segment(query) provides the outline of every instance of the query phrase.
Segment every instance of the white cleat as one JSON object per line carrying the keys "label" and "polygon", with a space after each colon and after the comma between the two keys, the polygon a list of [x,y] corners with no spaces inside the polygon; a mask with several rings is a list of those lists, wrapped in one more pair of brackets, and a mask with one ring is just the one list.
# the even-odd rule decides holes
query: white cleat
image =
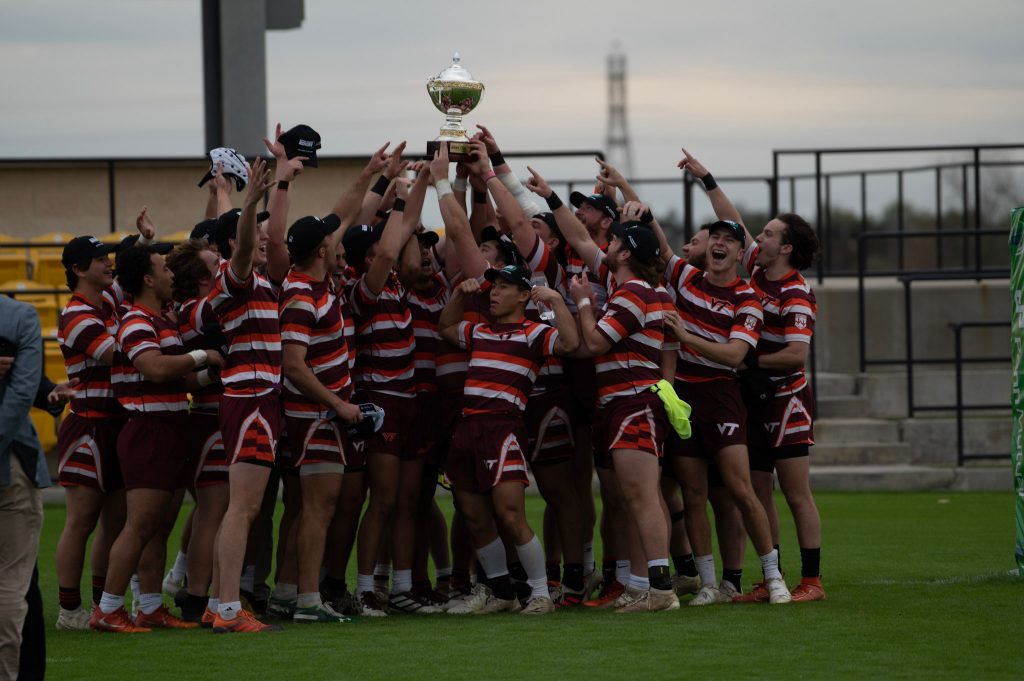
{"label": "white cleat", "polygon": [[740,591],[729,581],[723,581],[718,587],[720,598],[720,602],[727,603],[731,603],[736,596],[740,595]]}
{"label": "white cleat", "polygon": [[765,586],[769,593],[769,604],[783,604],[791,602],[792,599],[791,594],[782,578],[774,578],[765,580]]}
{"label": "white cleat", "polygon": [[688,606],[706,606],[724,602],[721,593],[717,587],[710,585],[703,585],[694,598],[689,601]]}
{"label": "white cleat", "polygon": [[584,577],[584,600],[589,600],[596,591],[600,589],[604,582],[602,573],[597,569]]}
{"label": "white cleat", "polygon": [[172,578],[172,572],[169,571],[162,582],[162,588],[163,594],[173,599],[184,586],[184,578],[176,580]]}
{"label": "white cleat", "polygon": [[385,617],[388,615],[385,604],[387,599],[382,600],[380,595],[376,592],[367,591],[359,594],[360,614],[365,617]]}
{"label": "white cleat", "polygon": [[697,594],[702,586],[699,575],[689,576],[678,574],[671,577],[674,592],[680,597],[690,594]]}
{"label": "white cleat", "polygon": [[90,630],[89,626],[90,612],[86,610],[81,606],[73,610],[66,610],[60,607],[58,618],[56,624],[56,629],[61,630]]}
{"label": "white cleat", "polygon": [[526,605],[520,612],[521,615],[541,615],[553,613],[555,609],[554,603],[550,597],[536,596],[529,599]]}
{"label": "white cleat", "polygon": [[470,593],[458,599],[454,599],[450,601],[451,605],[446,612],[451,615],[459,615],[474,614],[481,610],[486,606],[490,593],[490,589],[483,584],[477,583],[473,587]]}
{"label": "white cleat", "polygon": [[518,598],[507,599],[501,599],[491,594],[488,598],[483,608],[472,614],[490,614],[504,612],[510,612],[515,613],[521,610],[522,606]]}

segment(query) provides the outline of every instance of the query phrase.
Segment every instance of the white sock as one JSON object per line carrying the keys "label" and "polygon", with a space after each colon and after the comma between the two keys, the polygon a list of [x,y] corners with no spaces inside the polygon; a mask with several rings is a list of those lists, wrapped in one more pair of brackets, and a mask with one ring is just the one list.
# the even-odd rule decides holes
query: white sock
{"label": "white sock", "polygon": [[499,577],[508,574],[508,569],[505,550],[500,538],[497,538],[485,546],[477,549],[477,556],[485,572],[485,576],[489,579]]}
{"label": "white sock", "polygon": [[130,587],[133,597],[133,601],[138,601],[140,597],[139,575],[133,574],[130,580]]}
{"label": "white sock", "polygon": [[218,612],[219,604],[219,598],[210,597],[208,599],[207,608],[212,612]]}
{"label": "white sock", "polygon": [[767,554],[760,556],[764,578],[767,579],[780,579],[782,576],[779,568],[778,551],[774,549]]}
{"label": "white sock", "polygon": [[583,561],[584,575],[590,575],[596,570],[596,563],[594,553],[593,542],[588,542],[584,544]]}
{"label": "white sock", "polygon": [[187,567],[187,558],[185,553],[178,551],[174,564],[170,572],[171,581],[179,582],[185,578]]}
{"label": "white sock", "polygon": [[220,603],[218,606],[218,613],[221,618],[227,620],[232,620],[237,617],[242,608],[240,600],[232,602]]}
{"label": "white sock", "polygon": [[318,607],[322,605],[320,593],[318,592],[302,593],[297,595],[296,606],[298,608],[305,608]]}
{"label": "white sock", "polygon": [[628,584],[630,573],[630,561],[626,560],[617,560],[616,562],[615,575],[616,581],[624,586]]}
{"label": "white sock", "polygon": [[254,590],[255,565],[246,565],[240,579],[240,590],[252,594]]}
{"label": "white sock", "polygon": [[285,601],[295,601],[298,594],[297,589],[297,585],[283,582],[278,582],[275,585],[272,595],[275,599]]}
{"label": "white sock", "polygon": [[411,591],[412,587],[412,569],[407,570],[395,570],[393,578],[393,592],[398,593]]}
{"label": "white sock", "polygon": [[695,556],[694,561],[703,586],[717,587],[717,580],[714,557],[713,555],[707,555],[705,556]]}
{"label": "white sock", "polygon": [[650,588],[649,579],[646,577],[641,577],[630,573],[628,577],[628,588],[632,591],[648,591]]}
{"label": "white sock", "polygon": [[527,582],[532,589],[531,597],[538,597],[551,598],[547,585],[547,580],[544,550],[536,534],[530,541],[517,547],[517,554],[527,574]]}
{"label": "white sock", "polygon": [[357,595],[367,592],[374,592],[374,577],[371,573],[370,575],[358,574],[357,577]]}
{"label": "white sock", "polygon": [[125,599],[123,595],[115,595],[104,591],[99,605],[101,612],[108,614],[112,613],[118,609],[123,607]]}
{"label": "white sock", "polygon": [[386,578],[390,575],[391,571],[391,563],[379,563],[375,565],[374,572],[374,577],[382,577]]}
{"label": "white sock", "polygon": [[160,593],[146,593],[139,596],[139,611],[148,615],[153,613],[163,605],[162,597]]}
{"label": "white sock", "polygon": [[649,568],[662,566],[669,567],[669,558],[663,558],[661,559],[655,559],[647,561],[647,567]]}

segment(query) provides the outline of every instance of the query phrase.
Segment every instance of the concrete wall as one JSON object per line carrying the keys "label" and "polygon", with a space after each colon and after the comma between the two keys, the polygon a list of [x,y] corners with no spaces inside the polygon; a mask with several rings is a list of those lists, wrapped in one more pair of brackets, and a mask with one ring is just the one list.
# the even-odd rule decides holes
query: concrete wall
{"label": "concrete wall", "polygon": [[[0,163],[0,234],[28,239],[52,231],[99,235],[111,231],[108,165],[104,162],[70,164]],[[115,231],[134,231],[134,219],[142,205],[148,205],[149,213],[163,234],[190,229],[203,217],[208,192],[195,186],[208,168],[208,161],[197,159],[156,162],[117,161],[114,165],[113,178]],[[365,162],[358,159],[320,159],[320,167],[307,170],[293,187],[290,215],[296,217],[309,214],[321,215],[328,212],[337,198],[354,180]],[[242,196],[233,193],[234,205],[240,205]]]}

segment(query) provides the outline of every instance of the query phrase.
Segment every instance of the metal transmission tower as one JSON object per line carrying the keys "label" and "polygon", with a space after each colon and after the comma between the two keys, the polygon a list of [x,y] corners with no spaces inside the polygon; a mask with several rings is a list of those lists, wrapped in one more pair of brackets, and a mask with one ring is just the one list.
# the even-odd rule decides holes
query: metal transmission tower
{"label": "metal transmission tower", "polygon": [[610,162],[617,166],[626,177],[631,177],[633,172],[632,153],[627,121],[626,76],[626,56],[616,45],[608,58],[608,121],[606,147]]}
{"label": "metal transmission tower", "polygon": [[261,141],[268,131],[266,117],[267,96],[266,79],[265,31],[300,27],[304,14],[304,0],[202,0],[202,8],[206,149],[227,145],[248,156],[260,154],[265,150]]}

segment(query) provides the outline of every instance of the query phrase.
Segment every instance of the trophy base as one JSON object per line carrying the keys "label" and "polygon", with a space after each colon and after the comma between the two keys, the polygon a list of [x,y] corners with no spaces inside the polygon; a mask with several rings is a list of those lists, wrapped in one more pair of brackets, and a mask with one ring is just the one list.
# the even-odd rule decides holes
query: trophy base
{"label": "trophy base", "polygon": [[442,143],[448,143],[449,160],[452,162],[462,162],[470,159],[469,153],[471,148],[468,141],[433,140],[427,142],[426,154],[423,160],[432,160],[435,154],[439,149]]}

